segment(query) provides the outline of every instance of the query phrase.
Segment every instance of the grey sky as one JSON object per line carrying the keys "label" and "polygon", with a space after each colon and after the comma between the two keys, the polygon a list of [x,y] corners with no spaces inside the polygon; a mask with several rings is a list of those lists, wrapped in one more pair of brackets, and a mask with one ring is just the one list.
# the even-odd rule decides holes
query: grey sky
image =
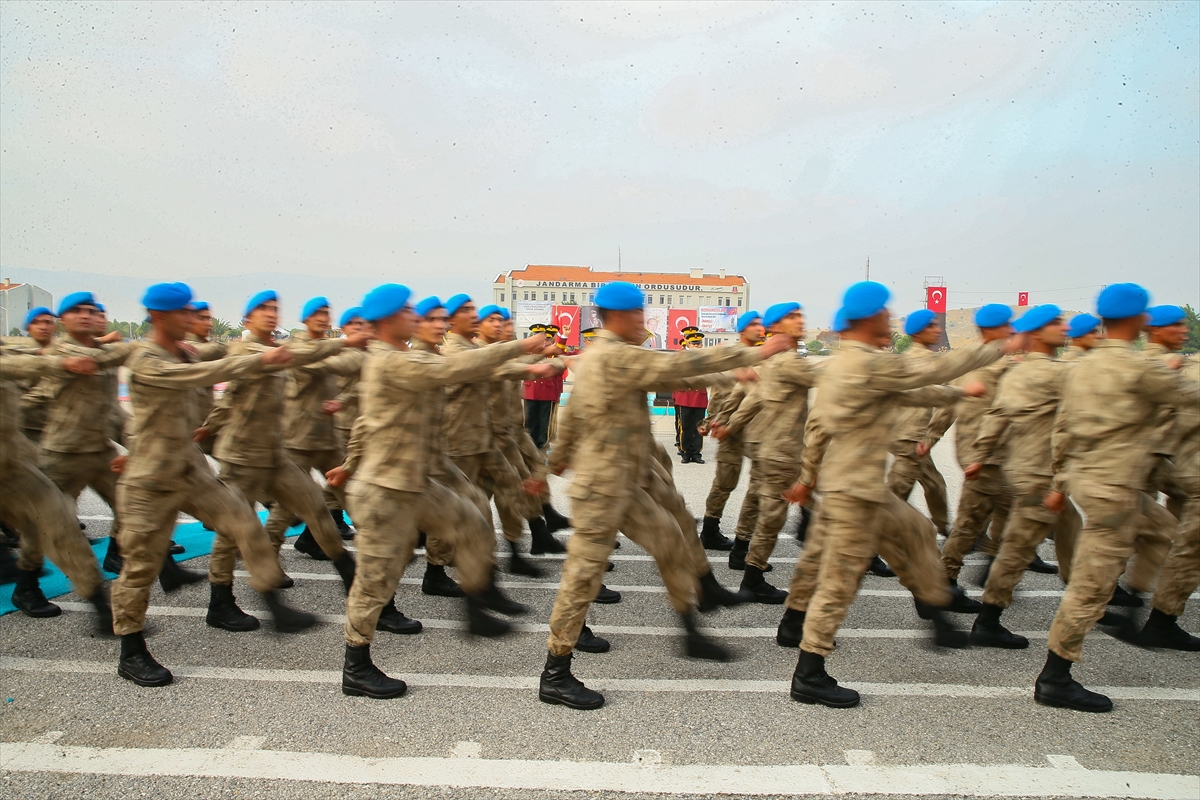
{"label": "grey sky", "polygon": [[[1200,3],[1118,5],[983,3],[756,4],[748,3],[41,4],[6,2],[0,8],[0,265],[16,280],[23,269],[70,270],[151,280],[251,273],[286,273],[285,304],[325,292],[341,307],[356,298],[338,293],[339,279],[404,281],[420,294],[465,291],[485,297],[494,274],[534,262],[615,267],[618,246],[627,270],[729,269],[751,279],[757,305],[799,299],[824,326],[846,284],[861,277],[870,232],[872,276],[893,286],[900,314],[922,304],[924,275],[945,275],[953,307],[1014,300],[1018,289],[1071,308],[1088,308],[1097,284],[1138,279],[1161,302],[1200,302]],[[108,297],[116,313],[132,313],[137,297]],[[236,316],[235,298],[220,298],[222,316]]]}

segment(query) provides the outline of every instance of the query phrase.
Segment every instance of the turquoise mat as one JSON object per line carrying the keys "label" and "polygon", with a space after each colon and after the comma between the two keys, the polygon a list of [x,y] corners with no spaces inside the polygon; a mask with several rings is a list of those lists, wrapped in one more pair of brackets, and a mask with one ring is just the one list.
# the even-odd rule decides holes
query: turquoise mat
{"label": "turquoise mat", "polygon": [[[184,547],[184,553],[175,556],[177,563],[211,554],[215,532],[204,529],[200,521],[178,524],[172,537],[176,543]],[[57,597],[72,592],[72,586],[68,578],[55,566],[48,559],[45,563],[45,573],[39,581],[45,595],[49,598]],[[17,610],[11,600],[14,584],[6,584],[0,587],[0,617]],[[100,564],[107,552],[109,537],[91,541],[91,549]],[[288,530],[287,537],[298,536],[303,527],[298,525]],[[101,570],[103,577],[107,580],[115,579],[117,575]],[[261,520],[266,521],[267,512],[263,511],[258,513]]]}

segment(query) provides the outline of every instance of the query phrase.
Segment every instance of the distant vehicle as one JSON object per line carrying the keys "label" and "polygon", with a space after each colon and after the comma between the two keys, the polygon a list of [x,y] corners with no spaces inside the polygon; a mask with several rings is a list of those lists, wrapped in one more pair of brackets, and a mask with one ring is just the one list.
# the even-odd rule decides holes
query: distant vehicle
{"label": "distant vehicle", "polygon": [[807,357],[809,353],[806,343],[800,342],[797,349],[798,354],[802,357]]}

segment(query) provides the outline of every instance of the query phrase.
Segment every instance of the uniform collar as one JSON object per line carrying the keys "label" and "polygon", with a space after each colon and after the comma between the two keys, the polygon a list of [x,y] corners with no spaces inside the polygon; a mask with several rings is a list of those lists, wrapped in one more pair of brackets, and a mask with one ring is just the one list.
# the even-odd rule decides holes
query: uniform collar
{"label": "uniform collar", "polygon": [[1097,350],[1104,349],[1132,349],[1132,343],[1126,341],[1114,339],[1103,339],[1096,341],[1093,349]]}
{"label": "uniform collar", "polygon": [[1026,361],[1047,360],[1053,360],[1052,357],[1046,354],[1038,352],[1028,352],[1024,354],[1024,358]]}

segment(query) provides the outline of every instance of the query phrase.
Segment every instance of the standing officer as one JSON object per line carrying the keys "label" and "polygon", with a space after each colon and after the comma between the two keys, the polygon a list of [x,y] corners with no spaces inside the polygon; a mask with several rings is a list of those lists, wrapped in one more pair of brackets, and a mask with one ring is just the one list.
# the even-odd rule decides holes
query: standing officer
{"label": "standing officer", "polygon": [[[1149,294],[1135,283],[1109,285],[1098,295],[1097,310],[1107,333],[1086,358],[1080,359],[1068,376],[1063,403],[1066,467],[1072,496],[1087,520],[1078,540],[1070,579],[1049,633],[1047,661],[1035,684],[1035,699],[1041,704],[1093,712],[1110,712],[1113,702],[1102,694],[1089,691],[1071,677],[1071,664],[1081,659],[1083,639],[1103,614],[1144,522],[1144,492],[1155,457],[1146,443],[1152,439],[1158,411],[1165,406],[1200,403],[1200,384],[1186,381],[1158,360],[1144,358],[1130,347],[1144,327]],[[1061,509],[1067,500],[1061,492],[1051,492],[1044,502],[1051,511]]]}
{"label": "standing officer", "polygon": [[153,323],[153,338],[140,343],[128,359],[130,397],[134,408],[136,433],[117,486],[117,511],[122,518],[121,545],[124,561],[121,574],[112,587],[113,631],[122,638],[118,675],[145,687],[171,684],[173,675],[149,654],[142,633],[152,582],[163,564],[179,510],[185,511],[218,532],[218,541],[231,538],[234,552],[240,551],[250,575],[251,586],[263,596],[279,632],[297,632],[316,624],[315,616],[284,606],[276,591],[284,577],[264,530],[243,495],[214,476],[201,450],[193,443],[195,388],[283,367],[293,358],[289,349],[265,348],[260,353],[195,364],[190,353],[180,345],[192,323],[191,290],[181,282],[151,285],[142,301]]}
{"label": "standing officer", "polygon": [[[702,543],[705,549],[723,551],[732,550],[733,542],[720,531],[720,524],[728,498],[737,485],[740,478],[745,452],[744,432],[730,433],[720,439],[716,456],[716,471],[706,502],[701,534]],[[764,333],[760,314],[756,311],[747,311],[737,318],[738,340],[731,347],[753,348],[762,341]],[[707,434],[723,405],[734,390],[717,388],[711,392],[707,415],[703,424],[703,432]]]}
{"label": "standing officer", "polygon": [[570,467],[576,472],[570,489],[574,526],[550,623],[547,661],[540,680],[539,700],[585,710],[603,706],[604,696],[587,688],[570,673],[571,655],[591,604],[598,592],[619,530],[653,554],[674,606],[689,633],[699,634],[689,602],[683,598],[694,594],[695,580],[675,519],[647,493],[652,478],[653,438],[646,395],[676,380],[753,364],[787,347],[783,341],[754,350],[719,348],[682,353],[661,353],[641,348],[645,327],[642,291],[631,283],[615,282],[602,286],[594,298],[604,326],[581,359],[571,400],[576,413],[592,422],[579,427]]}
{"label": "standing officer", "polygon": [[[705,463],[702,457],[703,437],[701,427],[708,405],[708,394],[705,388],[677,390],[672,393],[672,401],[675,411],[676,445],[681,457],[681,463]],[[683,350],[699,349],[703,347],[703,335],[693,327],[684,328]],[[691,335],[688,331],[695,331],[695,336]]]}
{"label": "standing officer", "polygon": [[[915,483],[920,482],[930,515],[938,533],[949,534],[946,484],[929,454],[930,444],[925,439],[932,416],[932,409],[905,408],[897,415],[896,424],[897,435],[890,451],[895,458],[888,474],[887,485],[899,498],[907,502]],[[924,309],[908,314],[903,331],[912,338],[912,343],[903,356],[923,360],[931,358],[941,339],[942,329],[933,310]]]}
{"label": "standing officer", "polygon": [[[559,403],[563,388],[562,375],[558,377],[524,381],[523,399],[525,414],[525,424],[530,436],[539,449],[545,452],[549,439],[550,426],[553,408]],[[548,325],[538,323],[529,327],[532,337],[546,338]]]}

